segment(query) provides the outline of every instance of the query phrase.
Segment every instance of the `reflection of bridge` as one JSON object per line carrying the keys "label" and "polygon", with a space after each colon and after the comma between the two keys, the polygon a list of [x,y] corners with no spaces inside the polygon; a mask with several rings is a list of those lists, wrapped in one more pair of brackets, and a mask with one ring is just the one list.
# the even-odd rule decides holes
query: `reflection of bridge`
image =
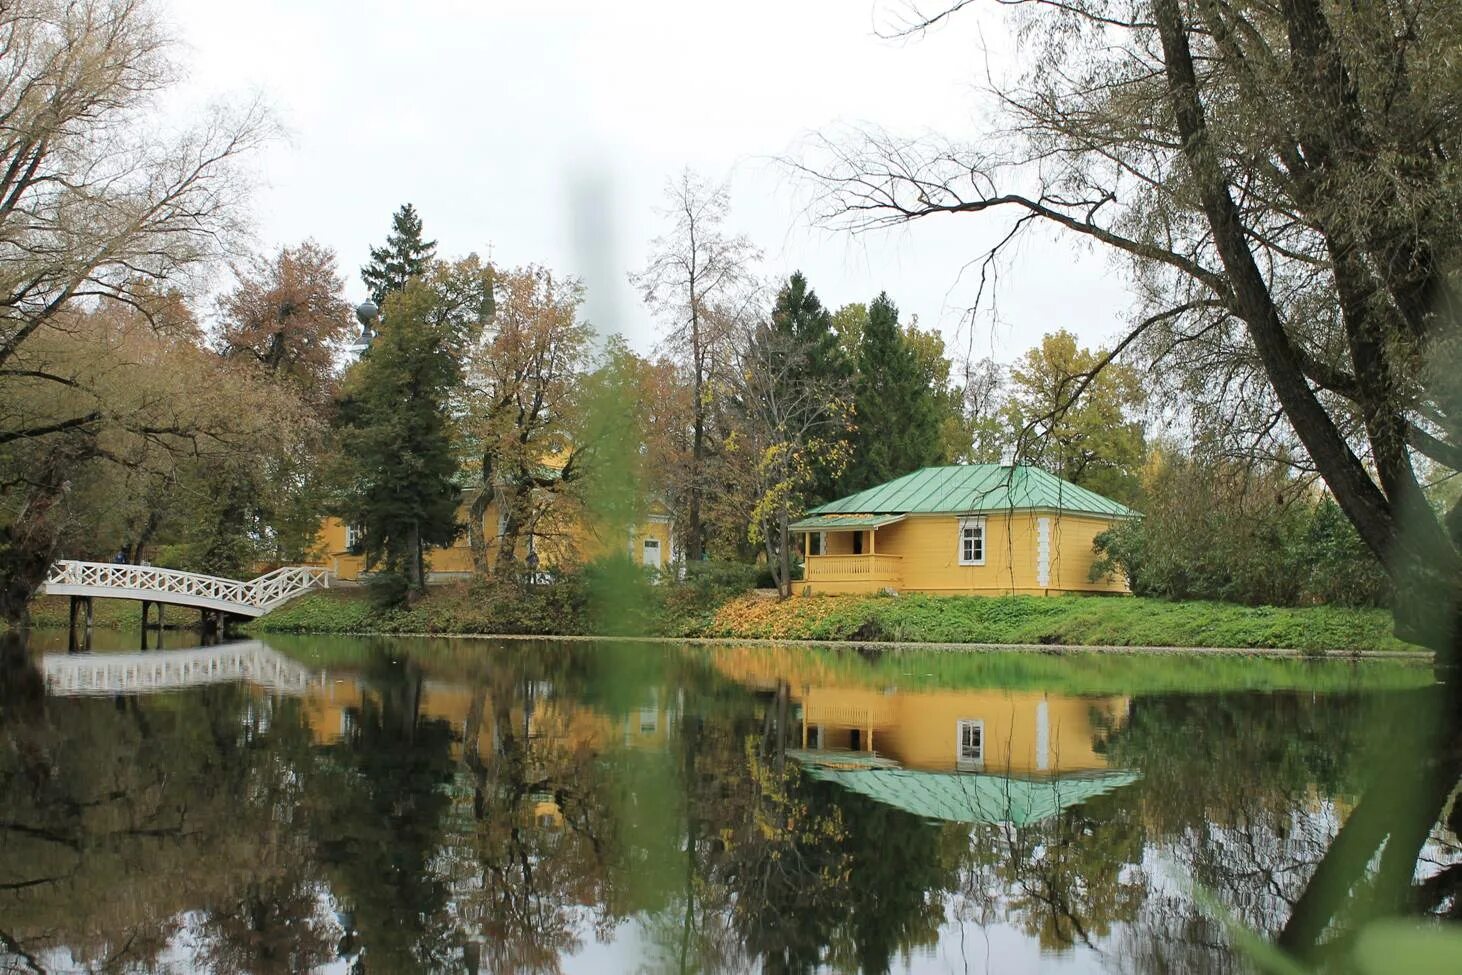
{"label": "reflection of bridge", "polygon": [[278,694],[301,695],[307,692],[312,673],[302,665],[274,651],[259,641],[245,641],[207,648],[136,653],[45,654],[40,660],[48,694],[62,697],[153,693],[218,683],[247,682]]}
{"label": "reflection of bridge", "polygon": [[89,599],[93,597],[135,599],[145,602],[185,606],[246,617],[257,617],[314,588],[328,586],[329,573],[325,568],[299,566],[283,567],[249,581],[240,581],[157,567],[62,560],[55,563],[38,593],[53,595],[67,595]]}

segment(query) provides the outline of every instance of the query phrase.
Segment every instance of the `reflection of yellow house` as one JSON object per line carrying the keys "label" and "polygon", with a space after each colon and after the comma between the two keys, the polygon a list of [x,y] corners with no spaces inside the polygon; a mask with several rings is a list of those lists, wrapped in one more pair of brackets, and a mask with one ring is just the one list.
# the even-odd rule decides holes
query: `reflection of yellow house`
{"label": "reflection of yellow house", "polygon": [[1095,536],[1136,513],[1123,505],[1030,466],[982,464],[927,468],[814,509],[790,527],[803,536],[805,593],[866,593],[886,589],[954,594],[1098,592],[1127,593],[1126,581],[1113,576],[1090,580]]}
{"label": "reflection of yellow house", "polygon": [[[531,756],[549,757],[584,751],[597,754],[619,745],[651,749],[662,748],[670,741],[679,715],[680,701],[660,689],[651,689],[640,708],[632,709],[621,721],[554,696],[550,689],[539,687],[531,700],[517,699],[511,711],[501,717],[526,746]],[[423,719],[445,720],[455,733],[454,755],[458,756],[473,730],[473,707],[480,706],[480,716],[476,718],[476,750],[479,755],[493,755],[501,725],[490,695],[484,688],[428,680],[423,683],[416,713]],[[349,672],[338,672],[312,684],[305,700],[305,715],[314,741],[324,745],[346,736],[360,712],[369,688]]]}
{"label": "reflection of yellow house", "polygon": [[[523,531],[517,542],[517,554],[521,563],[534,553],[542,569],[577,564],[606,555],[618,549],[626,552],[635,563],[655,568],[668,567],[675,559],[671,515],[664,505],[655,500],[642,520],[627,535],[594,529],[578,517],[557,517],[552,508],[538,516],[531,531]],[[317,533],[312,563],[327,566],[339,580],[356,581],[365,572],[364,559],[357,548],[355,532],[338,518],[325,518]],[[469,537],[464,530],[450,546],[431,550],[427,556],[429,572],[434,579],[465,577],[474,571]],[[488,566],[496,563],[502,532],[500,508],[494,501],[483,514],[483,530]],[[458,515],[464,522],[471,516],[465,503]]]}
{"label": "reflection of yellow house", "polygon": [[992,690],[906,690],[859,686],[801,662],[793,655],[739,650],[717,656],[718,667],[738,682],[766,689],[785,679],[798,722],[794,746],[806,751],[845,751],[876,754],[913,769],[980,771],[1029,777],[1101,771],[1109,767],[1100,749],[1108,731],[1124,722],[1129,700],[1123,696],[1083,697],[1036,692]]}

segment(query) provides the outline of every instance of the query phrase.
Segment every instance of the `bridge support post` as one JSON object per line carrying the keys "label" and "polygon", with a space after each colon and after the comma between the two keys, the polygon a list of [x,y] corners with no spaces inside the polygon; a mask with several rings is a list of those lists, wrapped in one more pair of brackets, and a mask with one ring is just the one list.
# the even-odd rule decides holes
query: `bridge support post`
{"label": "bridge support post", "polygon": [[200,622],[200,627],[203,645],[207,646],[219,641],[222,619],[221,612],[204,608],[200,610],[201,617]]}
{"label": "bridge support post", "polygon": [[[94,623],[93,606],[91,596],[70,596],[68,636],[68,652],[88,651],[91,649]],[[78,615],[83,615],[84,628],[78,640]]]}

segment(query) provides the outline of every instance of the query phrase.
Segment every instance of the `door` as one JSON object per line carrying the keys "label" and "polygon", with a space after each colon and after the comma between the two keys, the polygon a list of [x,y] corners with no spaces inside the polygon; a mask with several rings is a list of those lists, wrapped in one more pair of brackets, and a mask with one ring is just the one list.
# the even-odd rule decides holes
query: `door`
{"label": "door", "polygon": [[660,542],[656,539],[645,539],[643,543],[642,564],[659,570],[661,566]]}

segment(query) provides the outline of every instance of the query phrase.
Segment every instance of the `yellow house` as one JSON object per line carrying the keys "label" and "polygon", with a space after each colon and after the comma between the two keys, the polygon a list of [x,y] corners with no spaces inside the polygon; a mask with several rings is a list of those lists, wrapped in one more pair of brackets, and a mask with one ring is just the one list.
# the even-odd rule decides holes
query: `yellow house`
{"label": "yellow house", "polygon": [[[666,568],[676,559],[670,511],[658,501],[653,501],[639,523],[627,534],[598,529],[579,516],[550,507],[535,519],[530,529],[520,534],[516,551],[521,562],[535,554],[542,570],[581,563],[621,549],[636,563],[655,568]],[[354,530],[338,518],[327,518],[321,523],[310,561],[329,568],[339,581],[357,582],[366,570]],[[470,576],[474,568],[469,538],[465,531],[449,546],[431,550],[427,556],[429,579],[437,582]],[[489,567],[495,563],[502,532],[501,510],[495,501],[484,512],[482,525]],[[471,517],[466,503],[458,513],[463,522]]]}
{"label": "yellow house", "polygon": [[947,594],[1049,594],[1079,592],[1129,593],[1126,581],[1115,574],[1091,581],[1095,536],[1137,513],[1121,504],[1032,466],[980,464],[926,468],[811,510],[790,528],[802,536],[805,570],[799,589],[806,594],[867,593],[885,589]]}

